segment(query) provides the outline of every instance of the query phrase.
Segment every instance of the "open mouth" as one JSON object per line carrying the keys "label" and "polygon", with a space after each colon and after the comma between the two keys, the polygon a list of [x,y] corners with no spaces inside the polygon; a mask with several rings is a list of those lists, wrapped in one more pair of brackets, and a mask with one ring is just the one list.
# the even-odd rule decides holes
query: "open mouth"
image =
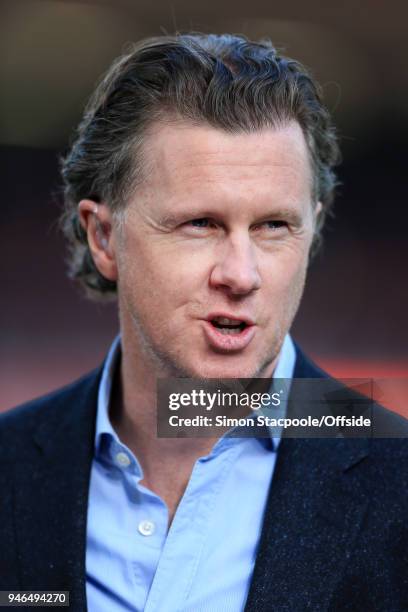
{"label": "open mouth", "polygon": [[203,329],[205,337],[212,350],[223,353],[239,352],[244,350],[251,342],[256,335],[257,327],[256,323],[248,317],[237,318],[226,316],[230,313],[222,313],[212,312],[204,322]]}
{"label": "open mouth", "polygon": [[210,322],[219,332],[225,335],[235,335],[239,334],[246,329],[247,325],[244,321],[222,317],[216,317],[210,320]]}

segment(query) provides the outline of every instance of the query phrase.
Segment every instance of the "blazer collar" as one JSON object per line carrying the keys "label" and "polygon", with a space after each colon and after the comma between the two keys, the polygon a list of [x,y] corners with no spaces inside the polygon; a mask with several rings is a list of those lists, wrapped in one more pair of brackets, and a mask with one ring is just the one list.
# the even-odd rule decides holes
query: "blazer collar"
{"label": "blazer collar", "polygon": [[34,590],[49,589],[70,591],[70,606],[75,612],[86,610],[86,595],[85,586],[86,524],[89,483],[92,460],[97,396],[100,374],[100,370],[94,372],[65,390],[43,400],[35,414],[33,429],[34,444],[28,445],[21,460],[15,462],[14,473],[14,493],[16,533],[20,561],[19,578],[22,590]]}
{"label": "blazer collar", "polygon": [[293,378],[326,378],[330,376],[313,362],[310,358],[305,355],[297,343],[295,341],[296,356],[296,360]]}

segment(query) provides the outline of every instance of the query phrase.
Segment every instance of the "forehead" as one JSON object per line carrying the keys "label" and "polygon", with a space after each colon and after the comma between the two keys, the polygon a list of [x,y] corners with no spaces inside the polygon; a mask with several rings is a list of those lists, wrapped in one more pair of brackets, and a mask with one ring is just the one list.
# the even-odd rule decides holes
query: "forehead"
{"label": "forehead", "polygon": [[284,195],[297,199],[311,196],[312,175],[307,146],[302,130],[297,122],[290,122],[276,130],[271,128],[251,133],[230,133],[205,125],[195,125],[180,122],[169,124],[155,124],[144,141],[143,153],[148,171],[143,182],[145,188],[179,197],[192,193],[197,194],[205,192],[207,196],[218,194],[222,197],[247,192],[267,192],[276,196]]}

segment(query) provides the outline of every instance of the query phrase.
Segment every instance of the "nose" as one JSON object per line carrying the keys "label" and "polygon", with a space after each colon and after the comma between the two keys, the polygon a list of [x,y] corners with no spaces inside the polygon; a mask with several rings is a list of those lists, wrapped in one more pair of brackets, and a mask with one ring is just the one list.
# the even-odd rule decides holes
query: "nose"
{"label": "nose", "polygon": [[221,251],[217,256],[217,262],[213,268],[210,277],[210,285],[214,288],[218,289],[223,288],[228,291],[231,295],[246,295],[260,288],[261,284],[261,279],[258,268],[254,247],[251,243],[249,236],[241,236],[233,238],[231,237],[223,243]]}

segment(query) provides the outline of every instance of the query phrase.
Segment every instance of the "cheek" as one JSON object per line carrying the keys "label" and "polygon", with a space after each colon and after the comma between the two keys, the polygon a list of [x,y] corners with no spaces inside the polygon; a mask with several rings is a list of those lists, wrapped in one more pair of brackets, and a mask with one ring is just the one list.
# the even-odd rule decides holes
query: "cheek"
{"label": "cheek", "polygon": [[296,253],[282,253],[271,262],[264,275],[265,280],[267,301],[266,308],[269,308],[271,313],[281,313],[281,317],[290,319],[297,310],[303,291],[306,276],[307,266],[307,252],[300,251]]}
{"label": "cheek", "polygon": [[140,240],[138,245],[135,240],[131,250],[126,250],[124,255],[120,258],[119,271],[119,288],[129,296],[138,309],[147,308],[154,302],[157,306],[158,311],[163,312],[169,310],[170,304],[173,308],[186,302],[194,296],[196,290],[202,289],[203,285],[206,281],[206,272],[209,268],[208,259],[204,253],[187,253],[182,249],[166,249],[161,242],[147,244]]}

